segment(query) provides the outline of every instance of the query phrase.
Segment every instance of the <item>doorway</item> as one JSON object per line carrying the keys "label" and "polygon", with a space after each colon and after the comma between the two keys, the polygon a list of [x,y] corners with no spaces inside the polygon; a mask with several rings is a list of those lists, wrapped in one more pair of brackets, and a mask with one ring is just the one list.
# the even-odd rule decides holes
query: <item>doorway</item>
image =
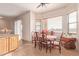
{"label": "doorway", "polygon": [[15,27],[15,34],[18,34],[19,36],[20,41],[22,38],[22,21],[20,20],[16,20],[14,25]]}

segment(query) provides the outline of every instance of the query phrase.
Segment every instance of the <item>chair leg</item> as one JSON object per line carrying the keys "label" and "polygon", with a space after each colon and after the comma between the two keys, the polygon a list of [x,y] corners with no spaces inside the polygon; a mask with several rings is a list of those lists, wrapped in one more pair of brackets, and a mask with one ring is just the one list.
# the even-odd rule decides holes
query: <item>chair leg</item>
{"label": "chair leg", "polygon": [[41,42],[41,44],[41,51],[43,47],[42,44]]}
{"label": "chair leg", "polygon": [[47,54],[48,47],[47,43],[46,46],[46,52]]}
{"label": "chair leg", "polygon": [[42,43],[40,43],[40,50],[42,50]]}
{"label": "chair leg", "polygon": [[38,43],[39,47],[40,50],[40,45],[41,47],[40,43]]}
{"label": "chair leg", "polygon": [[36,49],[36,40],[35,42],[35,45],[34,45]]}
{"label": "chair leg", "polygon": [[51,47],[52,49],[51,44],[49,48],[50,48],[50,54],[51,52]]}
{"label": "chair leg", "polygon": [[42,45],[39,41],[39,49],[42,50],[42,46],[40,45]]}
{"label": "chair leg", "polygon": [[61,55],[61,47],[59,45],[59,52]]}

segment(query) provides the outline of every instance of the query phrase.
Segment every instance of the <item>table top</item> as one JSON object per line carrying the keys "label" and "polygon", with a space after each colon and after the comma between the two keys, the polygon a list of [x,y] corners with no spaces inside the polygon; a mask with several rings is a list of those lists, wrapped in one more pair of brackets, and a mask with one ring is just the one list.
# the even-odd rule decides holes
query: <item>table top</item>
{"label": "table top", "polygon": [[47,37],[49,40],[53,40],[57,38],[57,36],[53,35],[47,35]]}
{"label": "table top", "polygon": [[47,38],[57,38],[57,36],[55,35],[47,35]]}

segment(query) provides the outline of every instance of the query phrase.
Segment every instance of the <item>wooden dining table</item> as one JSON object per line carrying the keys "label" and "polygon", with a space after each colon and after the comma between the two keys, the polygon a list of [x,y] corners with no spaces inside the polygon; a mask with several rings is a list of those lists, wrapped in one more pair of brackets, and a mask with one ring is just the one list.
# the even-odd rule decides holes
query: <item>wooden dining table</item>
{"label": "wooden dining table", "polygon": [[[55,35],[46,35],[47,40],[51,43],[50,44],[54,43],[54,42],[57,38],[57,36]],[[39,35],[39,37],[42,37],[42,35]]]}

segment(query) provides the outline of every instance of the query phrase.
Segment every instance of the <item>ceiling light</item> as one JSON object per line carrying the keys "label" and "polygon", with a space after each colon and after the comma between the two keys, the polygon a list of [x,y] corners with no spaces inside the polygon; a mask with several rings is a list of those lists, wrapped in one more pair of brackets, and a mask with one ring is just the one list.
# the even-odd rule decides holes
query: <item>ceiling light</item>
{"label": "ceiling light", "polygon": [[46,7],[47,4],[50,4],[48,3],[40,3],[37,7],[37,8],[42,7]]}

